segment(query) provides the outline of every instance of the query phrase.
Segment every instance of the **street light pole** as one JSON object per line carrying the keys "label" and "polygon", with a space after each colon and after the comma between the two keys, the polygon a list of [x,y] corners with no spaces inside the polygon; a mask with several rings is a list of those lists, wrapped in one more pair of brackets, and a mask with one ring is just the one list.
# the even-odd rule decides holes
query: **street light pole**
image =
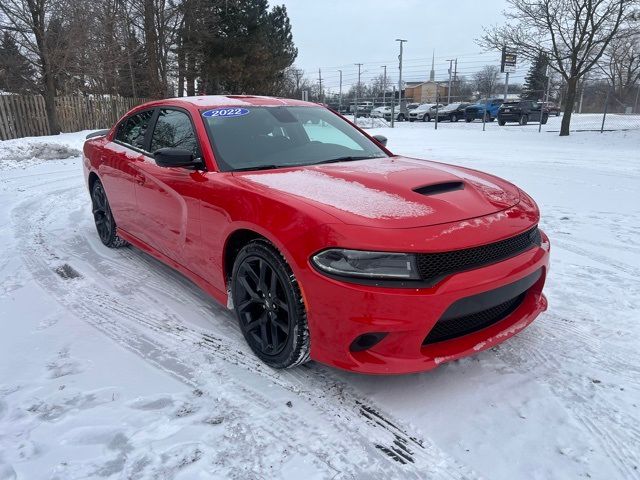
{"label": "street light pole", "polygon": [[450,63],[448,73],[449,73],[448,88],[447,103],[448,105],[451,101],[451,97],[452,77],[452,65],[454,60],[452,59],[448,59],[449,63]]}
{"label": "street light pole", "polygon": [[401,112],[403,111],[402,104],[402,79],[403,57],[403,44],[408,41],[404,39],[396,39],[395,41],[399,42],[400,46],[399,61],[399,75],[398,86],[399,94],[398,92],[399,107]]}
{"label": "street light pole", "polygon": [[386,106],[386,98],[387,78],[387,66],[385,65],[381,67],[384,69],[383,86],[383,106]]}
{"label": "street light pole", "polygon": [[339,107],[338,109],[339,113],[343,113],[341,112],[342,108],[342,70],[339,70]]}
{"label": "street light pole", "polygon": [[357,123],[358,111],[359,107],[358,102],[359,91],[360,87],[361,75],[361,67],[364,63],[357,63],[354,65],[358,66],[358,80],[355,93],[355,104],[354,119],[354,123]]}

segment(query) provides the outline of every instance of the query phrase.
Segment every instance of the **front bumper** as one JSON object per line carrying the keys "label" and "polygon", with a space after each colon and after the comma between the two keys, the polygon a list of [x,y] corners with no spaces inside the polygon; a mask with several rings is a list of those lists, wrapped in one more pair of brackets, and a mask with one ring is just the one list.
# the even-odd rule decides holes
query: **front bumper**
{"label": "front bumper", "polygon": [[[516,256],[498,263],[452,275],[433,287],[408,289],[368,286],[338,281],[311,270],[302,277],[303,294],[307,307],[312,338],[311,356],[314,360],[347,370],[372,374],[400,374],[430,370],[443,363],[480,352],[499,344],[522,330],[547,308],[547,302],[542,292],[549,263],[550,240],[542,233],[542,246],[532,248]],[[539,273],[534,283],[524,293],[518,306],[505,317],[485,328],[465,335],[433,343],[423,343],[436,323],[452,305],[462,299],[493,291],[535,275]],[[386,336],[370,349],[362,351],[350,351],[350,344],[362,334],[385,331]]]}

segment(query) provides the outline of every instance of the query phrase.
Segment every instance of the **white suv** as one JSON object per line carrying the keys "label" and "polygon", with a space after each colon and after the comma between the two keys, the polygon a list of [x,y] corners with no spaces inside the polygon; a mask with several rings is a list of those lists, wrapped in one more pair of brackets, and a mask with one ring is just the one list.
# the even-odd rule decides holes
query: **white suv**
{"label": "white suv", "polygon": [[[409,122],[418,121],[431,121],[432,118],[435,118],[435,113],[436,103],[424,103],[409,112]],[[438,108],[442,108],[444,106],[441,104],[437,104]]]}

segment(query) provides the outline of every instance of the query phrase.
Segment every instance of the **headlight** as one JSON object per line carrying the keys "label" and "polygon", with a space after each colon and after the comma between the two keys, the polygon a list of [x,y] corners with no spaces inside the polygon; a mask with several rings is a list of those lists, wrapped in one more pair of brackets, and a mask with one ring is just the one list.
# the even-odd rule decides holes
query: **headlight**
{"label": "headlight", "polygon": [[377,279],[420,280],[417,268],[415,255],[411,254],[382,252],[372,252],[342,249],[327,249],[313,256],[312,261],[317,268],[331,275]]}

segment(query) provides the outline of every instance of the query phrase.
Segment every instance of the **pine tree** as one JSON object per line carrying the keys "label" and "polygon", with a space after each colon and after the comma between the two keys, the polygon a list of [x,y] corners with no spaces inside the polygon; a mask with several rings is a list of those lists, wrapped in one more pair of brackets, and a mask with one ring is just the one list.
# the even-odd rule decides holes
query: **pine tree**
{"label": "pine tree", "polygon": [[20,51],[13,37],[5,30],[0,43],[0,90],[15,93],[28,93],[35,91],[34,69],[25,56]]}
{"label": "pine tree", "polygon": [[288,16],[285,6],[277,6],[270,10],[267,0],[238,0],[234,2],[203,2],[202,8],[206,11],[195,17],[206,20],[200,30],[202,34],[196,47],[200,51],[196,56],[199,60],[199,91],[203,93],[227,93],[276,94],[281,87],[286,71],[293,63],[297,55],[297,50],[294,45]]}
{"label": "pine tree", "polygon": [[525,82],[522,89],[521,98],[531,100],[537,100],[543,98],[545,87],[546,89],[547,78],[546,73],[548,62],[548,58],[542,51],[535,59],[530,68],[525,78]]}

